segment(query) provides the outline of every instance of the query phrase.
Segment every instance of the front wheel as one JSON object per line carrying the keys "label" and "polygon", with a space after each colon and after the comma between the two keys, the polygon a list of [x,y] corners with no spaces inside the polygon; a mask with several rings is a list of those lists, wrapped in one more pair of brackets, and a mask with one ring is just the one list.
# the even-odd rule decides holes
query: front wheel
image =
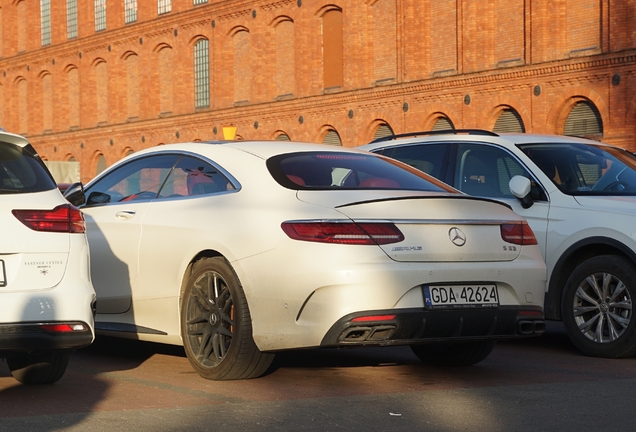
{"label": "front wheel", "polygon": [[265,373],[274,359],[274,354],[264,353],[258,349],[252,337],[251,318],[246,298],[241,286],[229,263],[220,257],[202,259],[194,264],[182,298],[181,329],[185,352],[192,366],[203,378],[215,380],[226,380],[255,378]]}
{"label": "front wheel", "polygon": [[474,341],[476,342],[454,343],[443,343],[416,345],[411,345],[411,348],[415,355],[424,363],[435,366],[450,366],[454,367],[461,366],[467,366],[476,364],[487,358],[494,348],[496,343],[495,341]]}
{"label": "front wheel", "polygon": [[66,351],[40,351],[38,352],[20,353],[7,357],[6,361],[12,376],[18,381],[24,384],[36,385],[39,384],[50,384],[59,380],[64,374],[70,358],[70,353]]}
{"label": "front wheel", "polygon": [[633,263],[625,258],[613,255],[604,255],[591,258],[580,264],[573,272],[567,280],[562,300],[562,314],[566,330],[574,345],[586,355],[598,357],[613,358],[630,357],[636,355],[636,321],[633,317],[633,301],[636,296],[636,280]]}

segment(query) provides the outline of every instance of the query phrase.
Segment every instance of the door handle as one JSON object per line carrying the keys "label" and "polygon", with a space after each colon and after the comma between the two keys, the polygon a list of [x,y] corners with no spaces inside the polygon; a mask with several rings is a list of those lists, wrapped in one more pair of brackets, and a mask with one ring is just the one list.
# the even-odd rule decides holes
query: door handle
{"label": "door handle", "polygon": [[117,219],[125,220],[130,219],[136,214],[134,211],[119,211],[121,212],[117,212],[115,216],[116,216]]}

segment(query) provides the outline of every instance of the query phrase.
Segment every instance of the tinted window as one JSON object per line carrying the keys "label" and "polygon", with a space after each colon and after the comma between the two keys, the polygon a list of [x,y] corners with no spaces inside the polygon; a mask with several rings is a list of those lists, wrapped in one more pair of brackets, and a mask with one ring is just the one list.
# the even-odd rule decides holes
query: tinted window
{"label": "tinted window", "polygon": [[160,191],[159,197],[166,198],[184,196],[192,196],[222,192],[235,189],[225,176],[219,172],[217,168],[206,162],[196,158],[188,156],[183,156],[171,172]]}
{"label": "tinted window", "polygon": [[509,180],[516,175],[527,177],[533,181],[531,196],[534,200],[547,200],[545,194],[525,168],[508,152],[497,147],[477,144],[458,144],[454,184],[456,188],[470,195],[495,198],[514,198],[509,188]]}
{"label": "tinted window", "polygon": [[271,158],[267,161],[267,165],[273,177],[283,186],[293,189],[385,189],[435,191],[455,191],[443,183],[413,168],[398,161],[381,156],[373,155],[332,152],[303,152],[281,155]]}
{"label": "tinted window", "polygon": [[54,189],[56,186],[49,172],[30,145],[25,146],[24,148],[10,143],[0,142],[0,194],[6,194],[39,192]]}
{"label": "tinted window", "polygon": [[636,195],[636,157],[625,150],[615,147],[579,143],[573,144],[561,144],[529,144],[519,145],[520,149],[543,171],[562,192],[572,195],[602,195],[606,196],[625,195]]}
{"label": "tinted window", "polygon": [[134,160],[108,173],[88,188],[86,192],[87,204],[100,204],[138,200],[154,199],[180,155],[159,155]]}
{"label": "tinted window", "polygon": [[406,164],[426,173],[438,179],[442,179],[442,177],[445,173],[447,162],[447,154],[450,146],[445,144],[429,144],[425,145],[419,145],[399,146],[382,150],[381,154],[401,161]]}

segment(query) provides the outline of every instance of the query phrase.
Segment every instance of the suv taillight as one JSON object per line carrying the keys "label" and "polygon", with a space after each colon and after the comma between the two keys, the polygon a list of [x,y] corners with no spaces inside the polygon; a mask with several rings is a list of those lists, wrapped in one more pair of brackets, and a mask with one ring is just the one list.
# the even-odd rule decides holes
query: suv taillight
{"label": "suv taillight", "polygon": [[85,233],[85,221],[83,215],[79,209],[69,204],[65,204],[57,207],[51,210],[13,210],[12,212],[16,218],[20,220],[26,226],[36,231],[53,232],[80,233]]}
{"label": "suv taillight", "polygon": [[292,239],[306,241],[326,243],[344,244],[365,245],[380,245],[400,242],[404,240],[404,236],[400,230],[392,223],[365,223],[343,222],[285,222],[281,225],[284,232]]}
{"label": "suv taillight", "polygon": [[524,222],[502,224],[500,227],[502,239],[507,242],[519,245],[536,245],[537,243],[536,237],[527,222],[523,221]]}

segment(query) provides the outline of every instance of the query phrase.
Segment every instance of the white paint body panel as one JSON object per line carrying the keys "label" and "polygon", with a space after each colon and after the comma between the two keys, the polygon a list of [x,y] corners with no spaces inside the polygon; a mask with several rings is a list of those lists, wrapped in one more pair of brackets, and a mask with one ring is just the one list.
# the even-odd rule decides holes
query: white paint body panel
{"label": "white paint body panel", "polygon": [[0,225],[2,233],[2,242],[0,242],[0,259],[4,261],[6,276],[6,286],[0,288],[0,323],[13,323],[67,321],[82,321],[93,328],[93,319],[91,305],[95,298],[89,271],[89,250],[86,237],[82,234],[40,232],[29,229],[10,212],[14,209],[51,209],[66,202],[57,189],[43,192],[23,194],[0,194]]}

